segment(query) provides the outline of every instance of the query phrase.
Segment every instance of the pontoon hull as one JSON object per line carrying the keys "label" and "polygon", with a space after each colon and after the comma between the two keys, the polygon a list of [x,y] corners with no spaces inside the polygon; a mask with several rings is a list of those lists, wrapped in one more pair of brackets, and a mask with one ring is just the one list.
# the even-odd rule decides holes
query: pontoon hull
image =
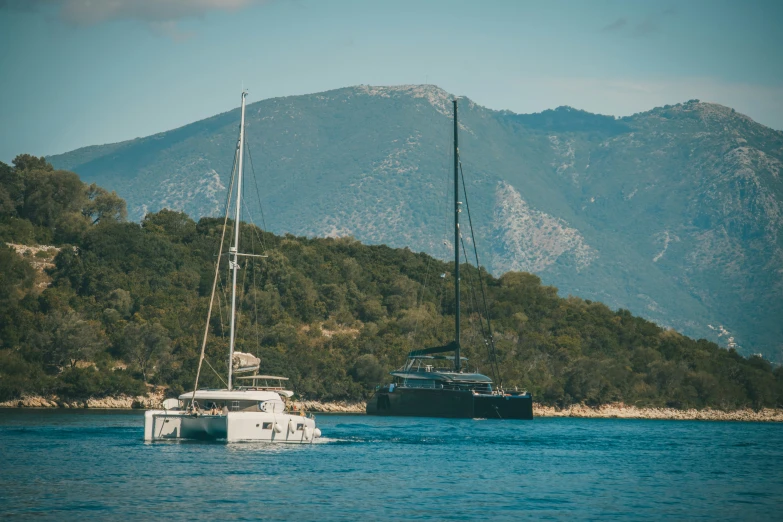
{"label": "pontoon hull", "polygon": [[[181,411],[150,410],[145,413],[144,441],[178,440],[224,440],[228,442],[247,441],[263,441],[267,442],[309,444],[321,433],[315,429],[315,421],[311,418],[287,414],[259,412],[231,412],[219,415],[194,415]],[[274,428],[277,423],[278,429]]]}
{"label": "pontoon hull", "polygon": [[458,418],[519,419],[533,419],[532,398],[529,394],[513,394],[509,395],[491,394],[477,394],[468,390],[458,390],[404,387],[398,386],[390,390],[388,386],[379,390],[367,403],[366,410],[367,415],[392,416],[412,416]]}

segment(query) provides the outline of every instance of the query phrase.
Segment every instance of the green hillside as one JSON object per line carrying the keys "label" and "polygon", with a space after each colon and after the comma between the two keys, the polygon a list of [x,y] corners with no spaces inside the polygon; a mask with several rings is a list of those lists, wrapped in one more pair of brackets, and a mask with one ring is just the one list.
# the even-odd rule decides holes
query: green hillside
{"label": "green hillside", "polygon": [[[783,183],[780,176],[783,157],[783,135],[725,107],[695,100],[619,119],[563,107],[530,116],[489,110],[463,98],[461,105],[461,149],[481,250],[490,272],[498,276],[508,271],[529,271],[567,293],[621,307],[692,336],[708,338],[746,354],[758,352],[783,361],[783,235]],[[432,85],[389,87],[359,86],[310,95],[265,100],[248,105],[247,132],[252,168],[265,210],[265,227],[274,232],[315,237],[353,237],[365,243],[407,247],[448,260],[449,173],[451,166],[451,95]],[[96,146],[49,158],[55,166],[75,171],[86,180],[115,190],[128,201],[130,218],[140,220],[147,213],[170,207],[198,217],[218,214],[231,164],[239,118],[237,109],[172,131],[117,144]],[[260,216],[254,186],[248,180],[247,203],[257,222]]]}
{"label": "green hillside", "polygon": [[[141,223],[124,222],[122,201],[98,187],[82,184],[72,173],[53,170],[44,160],[27,156],[18,158],[14,168],[0,164],[0,235],[5,242],[49,241],[58,252],[44,272],[36,271],[38,253],[25,258],[9,247],[0,247],[0,401],[33,393],[80,397],[143,391],[143,381],[166,386],[173,395],[192,386],[222,221],[213,217],[193,221],[186,214],[167,210],[148,214]],[[409,350],[449,342],[454,325],[453,281],[449,264],[412,250],[364,245],[350,238],[322,239],[275,235],[244,223],[240,229],[244,247],[267,258],[249,258],[241,273],[238,349],[260,355],[264,372],[288,375],[300,397],[328,400],[365,398]],[[630,404],[725,408],[779,406],[783,405],[783,370],[760,357],[745,358],[706,340],[696,341],[621,310],[614,311],[603,304],[574,297],[560,298],[557,291],[529,273],[509,272],[498,278],[463,266],[463,342],[471,364],[489,373],[471,291],[481,277],[486,284],[504,385],[528,389],[544,404],[625,402]],[[218,387],[227,362],[227,270],[223,270],[217,310],[211,323],[207,359],[217,374],[207,369],[202,383]]]}

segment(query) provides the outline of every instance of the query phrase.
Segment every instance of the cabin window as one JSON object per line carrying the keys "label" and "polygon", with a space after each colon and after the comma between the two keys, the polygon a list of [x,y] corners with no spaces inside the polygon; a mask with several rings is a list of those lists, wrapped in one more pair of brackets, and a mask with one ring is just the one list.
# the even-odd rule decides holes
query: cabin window
{"label": "cabin window", "polygon": [[298,423],[300,424],[297,424],[297,431],[302,431],[304,426],[302,423]]}
{"label": "cabin window", "polygon": [[271,422],[264,422],[262,428],[263,429],[267,430],[267,429],[271,430],[273,427],[273,423]]}
{"label": "cabin window", "polygon": [[232,401],[232,411],[238,411],[240,408],[240,401]]}

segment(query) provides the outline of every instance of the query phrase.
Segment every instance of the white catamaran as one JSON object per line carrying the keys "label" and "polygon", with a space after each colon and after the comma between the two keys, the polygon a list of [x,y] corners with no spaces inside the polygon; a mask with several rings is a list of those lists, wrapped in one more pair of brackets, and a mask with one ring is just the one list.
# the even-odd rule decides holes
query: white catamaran
{"label": "white catamaran", "polygon": [[[287,410],[284,398],[289,398],[294,394],[282,386],[287,377],[257,375],[261,360],[251,354],[235,352],[237,277],[240,256],[259,257],[252,254],[244,254],[239,252],[240,211],[245,130],[245,99],[248,92],[242,91],[240,129],[235,159],[236,176],[232,176],[232,185],[236,184],[236,192],[233,246],[229,247],[229,266],[232,271],[231,311],[227,389],[197,389],[209,333],[209,324],[218,280],[224,240],[227,226],[232,187],[230,185],[225,218],[211,295],[194,390],[165,401],[161,410],[145,411],[144,441],[198,439],[236,441],[260,441],[290,443],[311,443],[321,435],[313,416]],[[250,372],[254,374],[235,378],[249,384],[234,387],[234,374]]]}

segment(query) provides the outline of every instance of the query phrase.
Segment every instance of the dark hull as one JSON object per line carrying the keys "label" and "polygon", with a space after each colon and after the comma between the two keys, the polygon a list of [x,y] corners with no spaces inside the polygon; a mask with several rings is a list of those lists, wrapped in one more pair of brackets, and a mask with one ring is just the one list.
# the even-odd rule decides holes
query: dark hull
{"label": "dark hull", "polygon": [[387,386],[377,391],[367,404],[366,411],[367,415],[390,416],[412,416],[458,418],[517,419],[533,419],[532,398],[529,394],[503,395],[475,394],[471,391],[427,388],[410,388],[397,386],[391,392]]}

